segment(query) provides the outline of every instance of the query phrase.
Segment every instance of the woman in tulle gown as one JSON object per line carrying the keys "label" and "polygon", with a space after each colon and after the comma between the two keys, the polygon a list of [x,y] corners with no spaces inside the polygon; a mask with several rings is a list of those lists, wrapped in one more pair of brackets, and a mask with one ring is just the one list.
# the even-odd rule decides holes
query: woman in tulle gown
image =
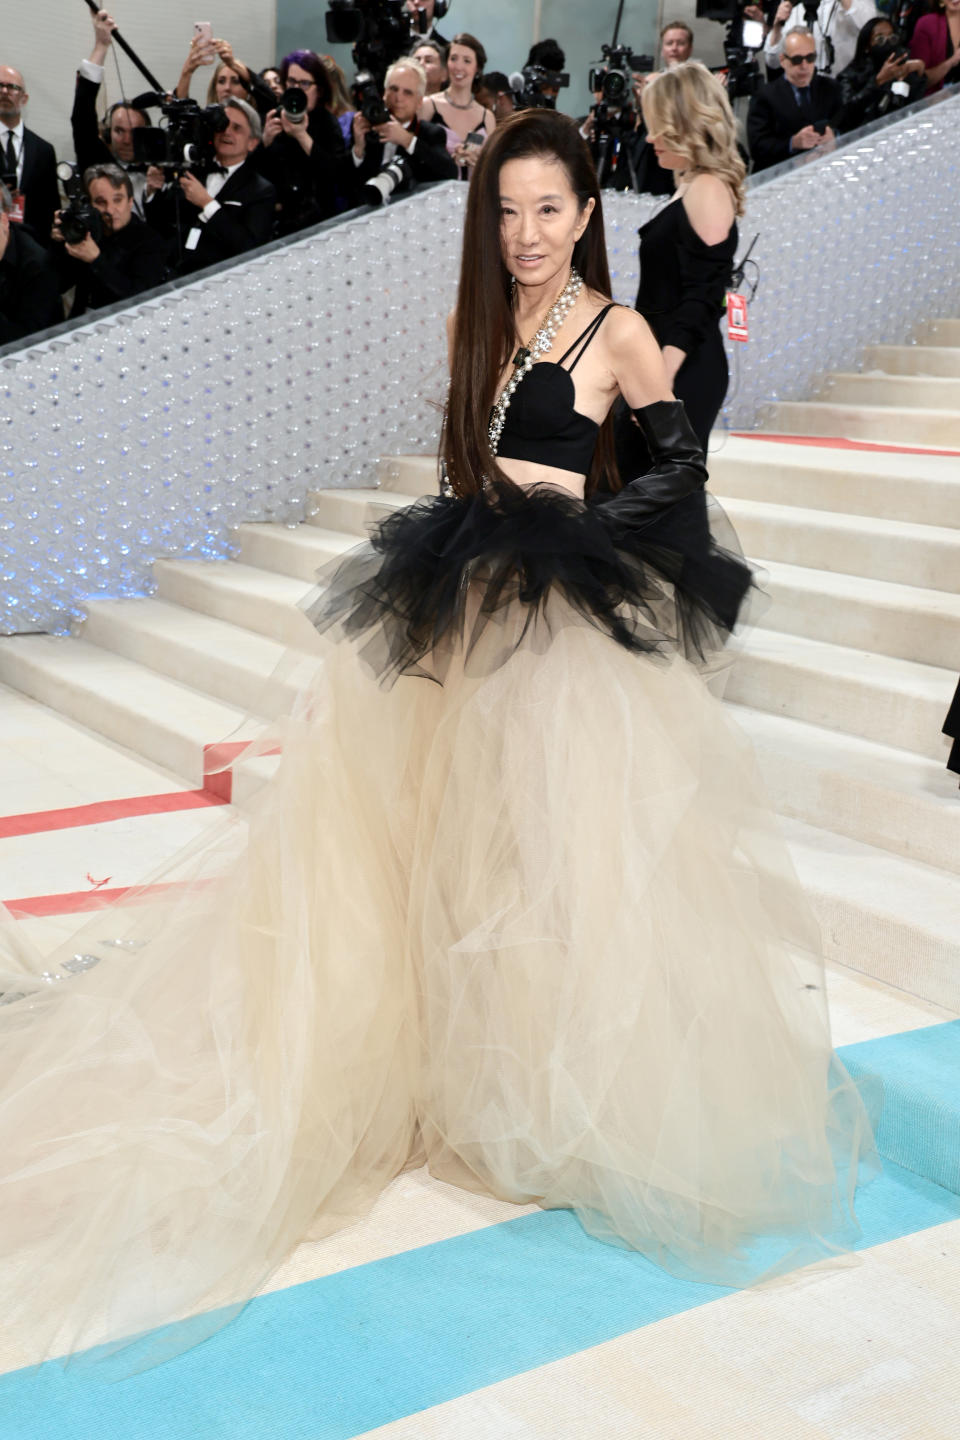
{"label": "woman in tulle gown", "polygon": [[[251,818],[176,860],[157,885],[98,915],[43,962],[8,947],[0,1021],[0,1267],[6,1320],[50,1352],[144,1335],[132,1364],[156,1361],[220,1326],[292,1247],[361,1215],[394,1174],[425,1159],[435,1177],[512,1201],[573,1208],[590,1231],[688,1277],[744,1285],[847,1248],[856,1236],[852,1194],[873,1146],[862,1101],[831,1048],[818,934],[794,880],[747,743],[698,673],[722,643],[728,593],[743,591],[743,560],[714,546],[688,589],[678,553],[644,538],[650,519],[706,480],[701,450],[666,382],[658,347],[639,314],[611,304],[600,200],[589,156],[571,121],[549,111],[514,116],[486,144],[470,189],[457,311],[450,323],[452,377],[444,431],[445,493],[392,514],[323,581],[305,608],[304,633],[319,648],[292,712],[264,738],[283,755]],[[618,393],[632,409],[653,454],[652,469],[615,490],[609,412]],[[617,493],[592,499],[602,472]]]}

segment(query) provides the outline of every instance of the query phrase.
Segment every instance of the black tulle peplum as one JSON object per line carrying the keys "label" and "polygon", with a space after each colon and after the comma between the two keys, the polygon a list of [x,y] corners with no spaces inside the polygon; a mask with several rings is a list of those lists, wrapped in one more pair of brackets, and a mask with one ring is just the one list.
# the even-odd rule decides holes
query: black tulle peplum
{"label": "black tulle peplum", "polygon": [[450,656],[458,650],[467,666],[479,634],[491,624],[503,625],[501,661],[536,635],[540,644],[556,622],[550,597],[561,595],[568,603],[561,613],[577,615],[630,651],[652,655],[681,653],[700,662],[721,646],[732,629],[742,600],[752,583],[752,572],[740,554],[716,540],[708,522],[705,497],[692,516],[689,504],[657,514],[632,515],[639,507],[630,488],[586,502],[555,486],[519,487],[498,482],[471,499],[427,497],[385,517],[372,531],[369,541],[319,576],[323,589],[305,604],[306,613],[319,632],[334,630],[360,645],[361,656],[384,680],[411,673],[442,681]]}

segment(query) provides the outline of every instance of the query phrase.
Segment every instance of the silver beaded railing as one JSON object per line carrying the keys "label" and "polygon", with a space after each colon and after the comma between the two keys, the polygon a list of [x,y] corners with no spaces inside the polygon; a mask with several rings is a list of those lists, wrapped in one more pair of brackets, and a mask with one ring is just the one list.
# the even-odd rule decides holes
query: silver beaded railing
{"label": "silver beaded railing", "polygon": [[[311,489],[374,484],[379,456],[435,450],[446,378],[444,318],[454,299],[466,187],[452,183],[325,228],[235,266],[94,319],[0,360],[0,633],[66,629],[92,597],[144,595],[152,588],[151,565],[158,556],[227,557],[236,524],[257,519],[294,523],[303,517]],[[906,341],[916,321],[955,313],[960,302],[960,161],[955,142],[960,99],[951,96],[821,157],[751,185],[741,233],[743,251],[756,232],[760,283],[750,314],[750,341],[731,347],[731,391],[723,421],[734,429],[756,428],[769,401],[803,398],[826,370],[856,367],[863,346],[878,340]],[[631,195],[609,195],[605,210],[615,297],[630,304],[637,285],[637,228],[661,202]]]}

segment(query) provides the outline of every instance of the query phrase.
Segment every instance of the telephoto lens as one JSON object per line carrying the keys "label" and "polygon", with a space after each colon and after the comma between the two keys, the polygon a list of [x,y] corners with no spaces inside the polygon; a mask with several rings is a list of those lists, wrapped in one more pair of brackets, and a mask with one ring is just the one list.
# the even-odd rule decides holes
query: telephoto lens
{"label": "telephoto lens", "polygon": [[301,88],[294,86],[284,90],[279,102],[279,109],[295,124],[301,124],[305,120],[307,108],[307,98],[305,93]]}

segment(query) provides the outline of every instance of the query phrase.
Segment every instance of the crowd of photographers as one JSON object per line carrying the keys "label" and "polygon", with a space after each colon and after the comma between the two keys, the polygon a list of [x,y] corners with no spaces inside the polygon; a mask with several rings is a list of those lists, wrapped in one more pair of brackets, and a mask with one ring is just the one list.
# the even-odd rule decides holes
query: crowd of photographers
{"label": "crowd of photographers", "polygon": [[[327,15],[330,39],[354,44],[359,68],[351,84],[333,58],[302,49],[258,72],[234,54],[229,43],[198,23],[175,92],[150,91],[100,111],[100,92],[116,26],[105,10],[95,14],[93,50],[78,68],[71,120],[76,163],[58,166],[53,147],[23,124],[29,89],[17,68],[0,64],[0,345],[75,315],[130,298],[172,277],[238,256],[262,243],[430,181],[470,177],[486,135],[516,108],[562,104],[565,56],[553,39],[534,46],[523,69],[510,75],[488,69],[482,42],[465,32],[446,39],[436,28],[449,6],[442,0],[404,0],[403,18],[371,23],[382,7],[342,2]],[[744,122],[745,153],[756,171],[801,153],[827,150],[835,138],[960,78],[960,0],[887,0],[884,14],[869,0],[702,0],[701,11],[726,24],[726,84]],[[610,45],[588,79],[595,101],[579,122],[604,186],[665,195],[672,190],[673,174],[659,168],[643,124],[641,94],[652,73],[693,57],[691,27],[677,20],[663,27],[657,58]],[[204,103],[189,97],[196,73],[210,73]]]}

